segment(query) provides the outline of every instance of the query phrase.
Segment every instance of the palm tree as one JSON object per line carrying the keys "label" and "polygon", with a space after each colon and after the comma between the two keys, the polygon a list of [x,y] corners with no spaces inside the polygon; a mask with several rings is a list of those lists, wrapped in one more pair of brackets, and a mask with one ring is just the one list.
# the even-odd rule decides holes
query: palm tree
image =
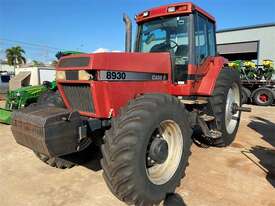
{"label": "palm tree", "polygon": [[25,52],[20,46],[17,46],[13,47],[6,49],[6,56],[8,64],[15,67],[24,63],[24,64],[26,63],[26,59],[23,55],[25,54]]}

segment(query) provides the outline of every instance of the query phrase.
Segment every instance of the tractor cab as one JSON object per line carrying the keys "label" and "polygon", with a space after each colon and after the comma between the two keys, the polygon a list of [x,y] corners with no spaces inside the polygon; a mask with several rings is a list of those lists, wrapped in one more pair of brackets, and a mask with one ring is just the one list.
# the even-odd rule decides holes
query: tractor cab
{"label": "tractor cab", "polygon": [[175,82],[185,81],[188,80],[188,64],[197,65],[202,64],[207,57],[216,55],[215,24],[215,19],[210,15],[198,7],[190,3],[182,3],[178,4],[168,5],[142,12],[136,16],[136,21],[138,25],[138,29],[135,47],[135,52],[148,52],[152,53],[159,52],[168,52],[170,53],[173,66],[173,78]]}

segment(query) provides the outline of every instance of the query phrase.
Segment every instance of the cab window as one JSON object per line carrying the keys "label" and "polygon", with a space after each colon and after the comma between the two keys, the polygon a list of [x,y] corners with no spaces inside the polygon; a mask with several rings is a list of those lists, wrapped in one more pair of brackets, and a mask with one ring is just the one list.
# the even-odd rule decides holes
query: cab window
{"label": "cab window", "polygon": [[201,16],[202,15],[197,15],[195,29],[195,44],[196,60],[197,64],[201,64],[205,57],[206,58],[209,54],[208,50],[207,31],[207,19]]}
{"label": "cab window", "polygon": [[189,35],[188,37],[189,20],[188,16],[182,16],[176,17],[163,18],[147,22],[146,22],[140,26],[139,41],[137,45],[138,49],[138,52],[170,52],[174,58],[174,63],[177,65],[187,65],[189,57]]}
{"label": "cab window", "polygon": [[215,31],[215,27],[213,23],[209,21],[208,22],[208,44],[209,52],[209,56],[216,56],[216,46]]}

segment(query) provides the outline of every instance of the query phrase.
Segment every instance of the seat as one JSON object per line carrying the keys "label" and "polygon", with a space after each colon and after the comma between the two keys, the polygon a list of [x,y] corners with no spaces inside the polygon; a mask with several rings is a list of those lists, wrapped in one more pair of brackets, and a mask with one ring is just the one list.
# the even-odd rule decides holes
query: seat
{"label": "seat", "polygon": [[179,45],[176,50],[175,55],[177,57],[187,57],[188,55],[188,45]]}

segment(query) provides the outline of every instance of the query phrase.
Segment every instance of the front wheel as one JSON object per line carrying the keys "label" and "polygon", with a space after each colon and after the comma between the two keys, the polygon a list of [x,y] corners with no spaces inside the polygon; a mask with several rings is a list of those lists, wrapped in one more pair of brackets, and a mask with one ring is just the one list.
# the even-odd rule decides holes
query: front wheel
{"label": "front wheel", "polygon": [[65,158],[55,157],[51,157],[51,158],[47,156],[40,153],[34,152],[34,153],[40,160],[48,165],[52,166],[50,167],[55,167],[61,169],[67,169],[71,168],[75,166],[75,163],[69,161],[64,159]]}
{"label": "front wheel", "polygon": [[157,204],[165,199],[166,195],[174,192],[184,174],[186,168],[188,163],[188,158],[190,154],[191,136],[192,131],[187,118],[188,115],[183,104],[182,104],[174,97],[167,95],[155,94],[141,96],[130,102],[126,108],[122,109],[121,114],[113,120],[111,129],[106,133],[102,147],[103,158],[101,162],[104,171],[103,176],[109,188],[120,200],[132,205],[133,204],[143,206]]}
{"label": "front wheel", "polygon": [[37,103],[40,105],[44,105],[55,106],[63,108],[65,108],[65,104],[64,104],[59,92],[60,91],[48,91],[44,93],[38,98],[38,99]]}

